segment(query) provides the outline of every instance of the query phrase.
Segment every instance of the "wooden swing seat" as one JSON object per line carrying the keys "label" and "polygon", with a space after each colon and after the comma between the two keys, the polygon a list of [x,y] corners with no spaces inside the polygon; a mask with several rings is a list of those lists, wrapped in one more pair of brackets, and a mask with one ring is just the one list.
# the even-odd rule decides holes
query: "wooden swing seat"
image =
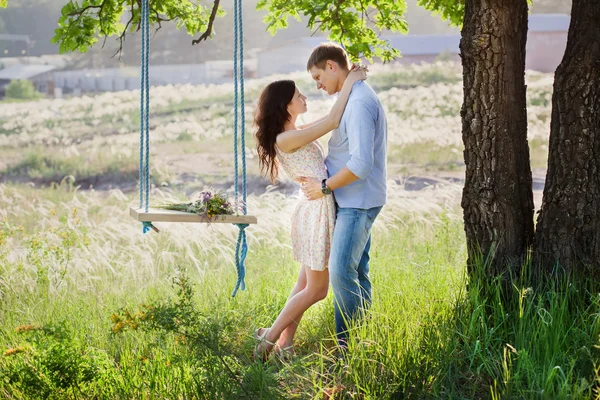
{"label": "wooden swing seat", "polygon": [[134,208],[130,208],[130,216],[136,220],[142,222],[154,222],[205,223],[217,223],[240,224],[257,224],[257,217],[249,215],[216,215],[209,218],[196,214],[178,211],[161,209],[149,208],[147,213],[144,209]]}

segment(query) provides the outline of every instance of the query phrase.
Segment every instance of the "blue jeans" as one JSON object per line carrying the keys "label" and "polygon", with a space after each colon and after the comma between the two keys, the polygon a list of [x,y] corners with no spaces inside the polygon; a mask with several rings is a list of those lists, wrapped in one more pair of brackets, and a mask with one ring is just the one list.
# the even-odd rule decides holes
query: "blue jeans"
{"label": "blue jeans", "polygon": [[371,283],[369,276],[369,254],[371,243],[371,235],[372,225],[383,207],[376,207],[371,209],[337,208],[336,222],[333,237],[329,263],[330,282],[334,293],[334,302],[336,333],[338,344],[342,347],[346,346],[348,331],[347,324],[356,318],[364,310],[370,306],[372,297]]}

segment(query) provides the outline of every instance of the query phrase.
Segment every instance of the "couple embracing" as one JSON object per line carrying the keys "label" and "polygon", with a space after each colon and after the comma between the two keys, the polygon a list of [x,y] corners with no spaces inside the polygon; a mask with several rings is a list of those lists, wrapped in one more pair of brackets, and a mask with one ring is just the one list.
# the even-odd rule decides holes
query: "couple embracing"
{"label": "couple embracing", "polygon": [[[306,67],[319,88],[329,95],[339,93],[337,100],[327,116],[306,125],[296,125],[298,116],[307,111],[306,97],[300,92],[293,81],[283,80],[270,83],[261,94],[255,120],[258,155],[262,171],[274,181],[281,169],[292,179],[301,183],[303,195],[293,214],[291,232],[294,259],[301,265],[297,281],[284,308],[270,327],[258,329],[254,334],[258,342],[254,356],[266,360],[273,351],[284,358],[294,355],[294,337],[304,312],[312,305],[326,297],[330,283],[334,293],[335,327],[338,344],[342,350],[347,349],[348,327],[370,306],[372,298],[371,282],[369,275],[372,226],[386,201],[386,177],[387,123],[383,108],[375,92],[365,81],[367,70],[363,67],[351,65],[344,48],[332,43],[324,43],[314,48]],[[332,130],[327,155],[317,140]]]}

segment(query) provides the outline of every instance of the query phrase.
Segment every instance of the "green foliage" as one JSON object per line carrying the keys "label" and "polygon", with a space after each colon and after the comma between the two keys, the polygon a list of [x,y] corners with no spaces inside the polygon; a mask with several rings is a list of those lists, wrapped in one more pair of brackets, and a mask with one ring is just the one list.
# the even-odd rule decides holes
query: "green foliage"
{"label": "green foliage", "polygon": [[7,222],[3,221],[4,222],[0,222],[0,262],[4,262],[5,259],[8,253],[7,245],[11,237],[20,229],[12,225]]}
{"label": "green foliage", "polygon": [[[135,32],[140,26],[141,13],[140,2],[133,0],[84,0],[80,2],[70,0],[62,9],[62,15],[58,22],[59,27],[55,31],[55,36],[51,41],[59,45],[61,53],[75,51],[85,52],[102,37],[107,38],[113,36],[124,38],[126,34]],[[190,35],[205,31],[208,26],[211,8],[195,2],[175,0],[150,1],[150,24],[159,26],[166,21],[172,21],[178,28],[185,28]],[[217,16],[223,16],[224,12],[220,9]],[[123,24],[123,19],[128,22]]]}
{"label": "green foliage", "polygon": [[59,183],[66,179],[81,183],[97,185],[106,182],[113,183],[127,181],[135,181],[138,175],[137,168],[137,161],[131,156],[98,154],[88,157],[83,156],[63,157],[47,154],[42,151],[32,151],[25,154],[21,161],[0,172],[0,177],[9,177],[15,179],[26,179],[45,184]]}
{"label": "green foliage", "polygon": [[444,19],[448,21],[453,25],[457,26],[461,26],[463,20],[465,3],[464,0],[418,0],[418,4],[428,10],[440,15]]}
{"label": "green foliage", "polygon": [[[509,302],[501,294],[506,287],[499,279],[486,286],[472,279],[466,291],[464,226],[457,212],[427,214],[402,203],[403,211],[382,217],[371,252],[375,295],[368,321],[351,329],[350,352],[343,361],[333,361],[333,294],[305,312],[296,340],[298,356],[290,363],[281,363],[275,356],[266,363],[252,362],[252,328],[271,324],[284,304],[297,277],[291,254],[277,241],[289,235],[286,229],[255,227],[247,278],[250,290],[231,299],[230,289],[235,273],[222,257],[199,249],[185,254],[174,242],[180,236],[155,235],[151,247],[140,245],[138,230],[110,215],[134,199],[92,194],[21,188],[14,198],[8,185],[0,194],[0,204],[14,223],[25,224],[25,234],[39,231],[40,240],[55,242],[51,229],[56,227],[43,211],[54,202],[60,211],[76,198],[83,224],[88,220],[92,245],[79,255],[93,261],[69,268],[66,289],[44,298],[20,285],[28,280],[27,266],[16,266],[13,256],[0,263],[0,283],[10,275],[12,281],[0,303],[0,398],[37,399],[52,390],[54,398],[67,399],[296,399],[323,398],[323,394],[342,388],[335,398],[380,399],[588,399],[597,397],[600,380],[598,337],[600,330],[598,291],[574,281],[553,282],[544,290],[531,289],[524,277],[512,277]],[[26,247],[17,226],[0,225],[0,251]],[[21,200],[24,204],[35,202],[36,211],[17,215],[10,211],[13,202]],[[159,259],[167,252],[178,255],[173,264],[150,264],[150,259]],[[119,253],[138,254],[140,262],[124,262]],[[50,325],[21,326],[18,333],[12,327],[46,319]],[[269,212],[287,212],[276,203],[268,203]],[[170,267],[179,264],[187,267],[190,277]],[[54,321],[68,321],[69,334]],[[203,268],[196,268],[190,256],[198,257]],[[86,372],[96,370],[94,380],[88,382]],[[176,275],[170,288],[164,277]],[[110,310],[119,310],[109,321]]]}
{"label": "green foliage", "polygon": [[40,93],[35,90],[35,87],[31,81],[25,80],[12,80],[6,88],[6,95],[7,99],[22,100],[32,100],[37,99],[41,96]]}
{"label": "green foliage", "polygon": [[[378,37],[383,31],[400,32],[404,33],[408,32],[407,22],[402,18],[406,8],[406,1],[351,0],[343,2],[337,2],[329,0],[312,1],[306,0],[260,0],[256,8],[269,10],[265,20],[272,35],[279,29],[286,28],[288,16],[299,20],[301,14],[309,16],[308,27],[329,33],[331,39],[343,43],[352,59],[357,60],[360,56],[371,60],[376,56],[386,62],[400,55],[398,50],[391,47],[389,42]],[[133,0],[83,0],[81,3],[71,0],[63,8],[58,28],[52,41],[59,44],[61,53],[78,50],[84,52],[102,37],[118,36],[122,38],[138,29],[140,20],[140,10],[138,2]],[[206,31],[209,22],[211,7],[186,1],[167,0],[159,2],[151,2],[150,24],[159,26],[163,21],[173,21],[179,29],[184,27],[190,35]],[[220,9],[218,15],[221,16],[225,13]],[[122,23],[127,12],[126,24]]]}
{"label": "green foliage", "polygon": [[[217,394],[219,398],[258,398],[257,395],[251,395],[243,382],[246,378],[240,364],[233,355],[233,351],[225,334],[226,330],[231,328],[227,318],[220,319],[201,312],[195,304],[192,284],[185,270],[178,268],[178,276],[172,280],[177,299],[170,301],[157,301],[149,305],[143,304],[141,310],[134,312],[124,309],[110,317],[113,324],[112,330],[116,335],[128,331],[141,331],[158,333],[163,337],[169,337],[193,364],[193,370],[200,372],[194,382],[195,398],[211,397]],[[174,364],[179,361],[175,357]]]}
{"label": "green foliage", "polygon": [[[287,27],[287,18],[291,16],[299,20],[301,14],[309,16],[308,26],[312,29],[319,29],[330,33],[330,38],[344,44],[348,52],[355,61],[360,55],[370,60],[374,57],[378,57],[387,62],[399,54],[397,50],[390,47],[389,43],[379,38],[377,33],[373,29],[396,32],[407,33],[408,29],[406,22],[402,17],[406,9],[406,4],[404,0],[374,0],[370,1],[358,0],[340,2],[328,0],[313,1],[309,0],[260,0],[257,8],[266,9],[270,12],[265,18],[269,31],[273,34],[279,29]],[[464,0],[418,0],[418,4],[426,9],[438,14],[453,25],[461,26],[464,14]]]}
{"label": "green foliage", "polygon": [[154,207],[170,210],[180,211],[192,213],[200,215],[209,219],[216,215],[231,215],[235,213],[235,208],[231,203],[225,193],[206,191],[202,191],[193,201],[174,203],[158,204]]}
{"label": "green foliage", "polygon": [[[600,331],[600,325],[596,315],[600,306],[596,284],[591,280],[568,278],[562,279],[548,278],[543,286],[536,289],[529,286],[532,263],[524,265],[522,275],[517,277],[496,277],[490,282],[486,274],[485,260],[481,259],[477,264],[473,275],[485,279],[471,279],[465,295],[454,308],[452,317],[440,326],[446,341],[441,347],[447,349],[436,355],[442,367],[453,372],[439,380],[436,390],[439,398],[485,398],[491,394],[491,398],[565,398],[580,399],[599,398],[591,394],[597,390],[598,356],[597,336]],[[469,382],[468,388],[462,382]]]}
{"label": "green foliage", "polygon": [[79,227],[79,219],[77,216],[78,211],[75,208],[70,215],[63,215],[58,219],[59,225],[51,230],[53,237],[37,232],[27,238],[27,260],[35,269],[37,274],[36,282],[42,293],[47,293],[51,285],[55,288],[62,285],[69,271],[69,268],[73,266],[73,251],[77,248],[84,248],[90,244],[87,234],[87,229]]}
{"label": "green foliage", "polygon": [[0,361],[0,380],[4,380],[7,384],[18,389],[29,398],[64,398],[69,392],[77,398],[77,392],[82,393],[92,384],[109,384],[114,380],[115,372],[113,363],[105,352],[88,346],[75,339],[64,324],[39,326],[25,325],[17,328],[16,332],[20,335],[25,337],[25,343],[16,347],[6,350]]}
{"label": "green foliage", "polygon": [[2,8],[6,8],[7,6],[7,0],[0,0],[0,7]]}
{"label": "green foliage", "polygon": [[287,27],[287,18],[292,17],[300,20],[300,13],[309,17],[308,26],[312,29],[316,29],[329,33],[330,39],[337,41],[345,46],[346,50],[353,60],[364,57],[370,60],[377,57],[385,61],[389,61],[398,56],[398,50],[391,47],[389,42],[378,37],[383,30],[395,32],[408,33],[408,27],[403,15],[406,10],[406,4],[404,0],[399,1],[355,0],[341,2],[328,0],[260,0],[256,8],[268,10],[268,15],[264,18],[269,30],[273,35],[277,30]]}
{"label": "green foliage", "polygon": [[[260,0],[256,8],[269,11],[264,20],[271,35],[288,26],[288,17],[300,20],[302,15],[308,16],[308,28],[329,33],[329,38],[343,44],[351,58],[355,61],[362,57],[372,61],[375,56],[387,62],[399,56],[400,52],[392,47],[389,41],[380,38],[381,32],[393,32],[408,33],[408,27],[403,15],[406,10],[406,2],[402,0],[347,0],[342,2],[329,0]],[[84,0],[80,2],[70,0],[63,8],[53,42],[59,44],[61,53],[78,50],[84,52],[102,37],[119,36],[122,40],[126,34],[136,31],[139,27],[141,11],[137,0]],[[191,36],[205,31],[209,23],[212,4],[208,7],[188,1],[165,0],[151,2],[150,24],[160,27],[162,22],[171,21],[179,28],[185,28]],[[460,26],[464,12],[464,0],[419,0],[419,5],[441,16],[452,24]],[[223,16],[224,12],[219,8],[218,16]]]}
{"label": "green foliage", "polygon": [[[23,242],[24,263],[32,268],[29,276],[35,280],[35,294],[44,298],[48,298],[50,294],[68,285],[68,278],[76,266],[74,255],[79,249],[85,251],[90,244],[87,228],[80,225],[80,220],[77,209],[73,209],[70,213],[58,217],[53,209],[49,212],[56,217],[52,227],[45,231],[37,231],[25,237],[23,226],[16,226],[6,221],[0,220],[0,301],[7,290],[25,290],[23,286],[8,283],[3,276],[8,265],[8,255],[15,242]],[[23,269],[23,264],[18,267]],[[30,285],[29,290],[34,289]]]}

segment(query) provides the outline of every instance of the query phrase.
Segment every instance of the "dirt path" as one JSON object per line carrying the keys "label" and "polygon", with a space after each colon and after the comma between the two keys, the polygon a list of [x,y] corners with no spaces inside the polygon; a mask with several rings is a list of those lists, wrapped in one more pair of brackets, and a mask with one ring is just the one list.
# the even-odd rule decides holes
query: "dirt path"
{"label": "dirt path", "polygon": [[[421,174],[397,178],[393,178],[397,183],[402,184],[407,191],[420,191],[441,184],[451,184],[464,185],[464,171],[441,171],[425,174]],[[532,184],[534,199],[534,206],[537,211],[541,205],[542,197],[546,175],[546,169],[534,169],[532,172]]]}

